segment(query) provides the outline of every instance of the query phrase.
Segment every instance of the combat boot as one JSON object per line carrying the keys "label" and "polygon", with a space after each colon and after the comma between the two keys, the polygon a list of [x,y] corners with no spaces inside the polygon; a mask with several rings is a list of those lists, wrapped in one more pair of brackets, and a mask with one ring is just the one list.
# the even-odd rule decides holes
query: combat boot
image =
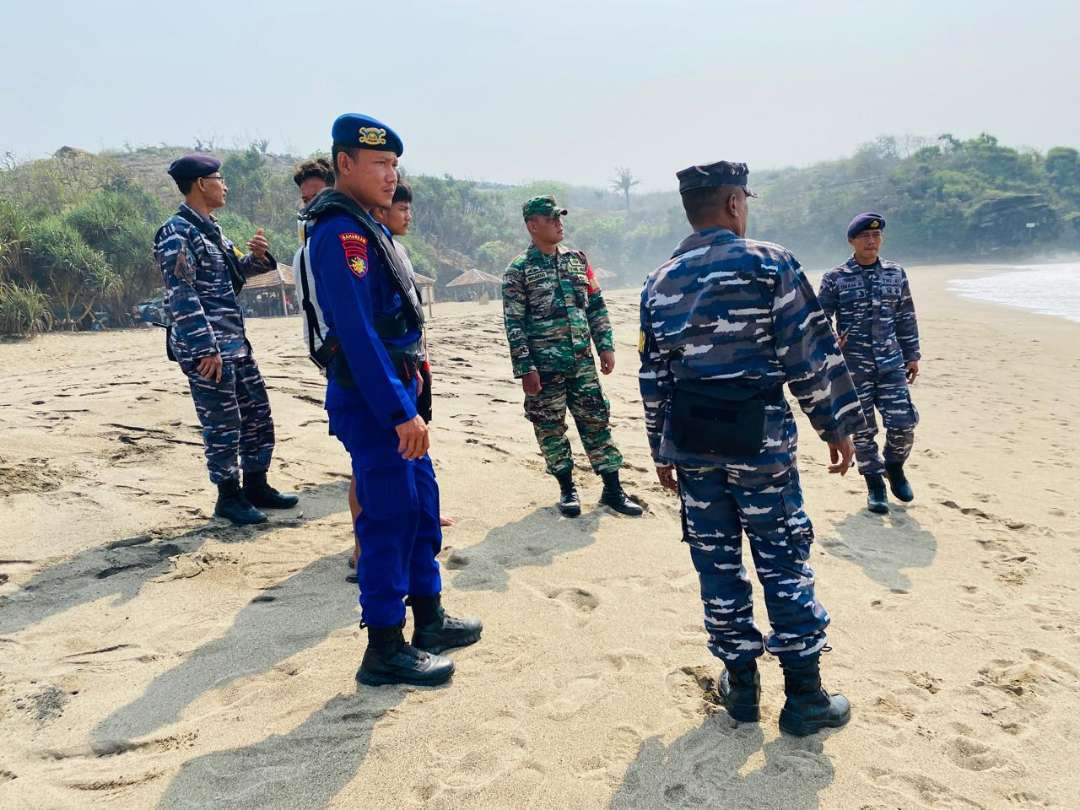
{"label": "combat boot", "polygon": [[447,615],[441,605],[441,595],[430,597],[410,597],[409,602],[413,610],[414,626],[412,645],[417,648],[435,654],[440,653],[448,649],[471,645],[480,639],[482,631],[482,624],[479,619],[471,618],[458,619]]}
{"label": "combat boot", "polygon": [[870,475],[864,475],[868,488],[867,507],[870,512],[878,514],[885,514],[889,513],[889,509],[883,476],[879,474],[872,474]]}
{"label": "combat boot", "polygon": [[757,722],[760,718],[760,679],[755,659],[735,665],[727,664],[718,684],[718,692],[722,702],[729,715],[735,720],[741,722]]}
{"label": "combat boot", "polygon": [[405,642],[401,626],[379,628],[368,627],[368,644],[361,665],[356,674],[356,681],[372,686],[403,683],[421,686],[434,686],[447,682],[454,672],[454,663],[447,657],[419,650]]}
{"label": "combat boot", "polygon": [[567,517],[578,517],[581,512],[581,507],[579,497],[572,476],[572,471],[567,471],[556,476],[560,486],[560,498],[558,504],[558,508],[561,514]]}
{"label": "combat boot", "polygon": [[260,472],[244,472],[243,493],[249,503],[259,508],[288,509],[297,505],[299,496],[292,494],[284,494],[279,492],[267,482],[266,471]]}
{"label": "combat boot", "polygon": [[786,701],[778,719],[781,731],[797,736],[807,736],[825,728],[840,728],[850,720],[851,710],[849,701],[842,695],[831,695],[821,687],[819,661],[815,658],[795,666],[784,666]]}
{"label": "combat boot", "polygon": [[891,490],[894,496],[903,502],[911,502],[914,498],[913,490],[903,470],[903,462],[898,463],[886,463],[885,468]]}
{"label": "combat boot", "polygon": [[641,516],[644,510],[640,505],[629,498],[620,483],[618,471],[606,473],[601,473],[604,485],[599,504],[607,506],[621,514],[631,516]]}
{"label": "combat boot", "polygon": [[215,507],[214,514],[227,519],[237,525],[249,525],[262,523],[268,520],[267,515],[255,508],[247,499],[241,490],[239,479],[232,478],[218,483],[219,494]]}

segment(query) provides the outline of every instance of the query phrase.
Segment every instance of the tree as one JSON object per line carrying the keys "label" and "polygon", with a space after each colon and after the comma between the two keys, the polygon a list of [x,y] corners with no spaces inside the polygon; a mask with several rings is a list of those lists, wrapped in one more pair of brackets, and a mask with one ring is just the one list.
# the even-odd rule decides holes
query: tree
{"label": "tree", "polygon": [[611,186],[614,191],[621,192],[624,196],[626,210],[629,211],[630,207],[630,190],[633,186],[638,185],[640,181],[634,178],[629,168],[622,167],[617,167],[615,176],[611,182]]}
{"label": "tree", "polygon": [[28,261],[36,284],[47,293],[53,306],[58,312],[60,325],[73,330],[79,327],[102,299],[117,292],[121,284],[119,276],[109,267],[103,254],[87,245],[75,229],[60,218],[53,217],[33,226],[29,234]]}

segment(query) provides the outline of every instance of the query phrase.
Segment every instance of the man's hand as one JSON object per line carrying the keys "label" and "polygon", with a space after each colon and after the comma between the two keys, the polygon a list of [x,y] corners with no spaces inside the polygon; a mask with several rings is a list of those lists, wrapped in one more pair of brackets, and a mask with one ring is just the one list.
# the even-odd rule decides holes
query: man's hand
{"label": "man's hand", "polygon": [[535,396],[541,391],[542,387],[539,372],[534,370],[524,375],[521,379],[524,393],[529,396]]}
{"label": "man's hand", "polygon": [[427,426],[422,417],[418,415],[411,420],[396,426],[395,430],[399,438],[398,452],[407,460],[412,460],[420,458],[426,454],[430,445],[429,435]]}
{"label": "man's hand", "polygon": [[656,471],[657,477],[662,487],[673,492],[678,492],[678,487],[674,465],[661,465],[656,467]]}
{"label": "man's hand", "polygon": [[247,246],[250,252],[257,260],[261,261],[265,260],[269,245],[264,233],[264,229],[260,227],[257,230],[255,235],[248,241]]}
{"label": "man's hand", "polygon": [[197,371],[199,375],[208,380],[212,380],[219,383],[221,381],[223,365],[222,359],[220,354],[215,354],[200,359],[197,366]]}
{"label": "man's hand", "polygon": [[906,376],[909,384],[913,384],[919,374],[919,363],[916,359],[908,362],[905,364],[906,370]]}
{"label": "man's hand", "polygon": [[849,435],[838,442],[829,442],[830,459],[831,463],[828,469],[829,473],[838,473],[843,476],[850,467],[854,454],[854,450],[853,441]]}
{"label": "man's hand", "polygon": [[603,351],[599,353],[601,372],[605,375],[609,375],[613,370],[615,366],[615,356],[613,351]]}

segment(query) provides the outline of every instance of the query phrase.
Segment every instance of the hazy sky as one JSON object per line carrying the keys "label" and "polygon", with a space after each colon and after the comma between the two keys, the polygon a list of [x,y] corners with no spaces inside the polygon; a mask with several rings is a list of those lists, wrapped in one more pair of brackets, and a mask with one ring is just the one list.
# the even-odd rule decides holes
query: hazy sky
{"label": "hazy sky", "polygon": [[971,136],[988,130],[1007,144],[1045,149],[1054,145],[1080,146],[1080,2],[953,0],[893,2],[784,2],[551,0],[524,4],[495,0],[354,3],[347,1],[177,2],[110,0],[95,2],[0,0],[4,69],[0,74],[0,149],[24,159],[48,154],[65,144],[92,150],[212,139],[225,147],[266,137],[272,151],[305,154],[328,145],[330,123],[342,111],[368,112],[382,119],[402,134],[407,170],[507,182],[549,179],[602,185],[624,164],[643,180],[643,189],[673,188],[673,172],[688,164],[722,159],[747,160],[752,169],[797,165],[848,155],[856,145],[884,134]]}

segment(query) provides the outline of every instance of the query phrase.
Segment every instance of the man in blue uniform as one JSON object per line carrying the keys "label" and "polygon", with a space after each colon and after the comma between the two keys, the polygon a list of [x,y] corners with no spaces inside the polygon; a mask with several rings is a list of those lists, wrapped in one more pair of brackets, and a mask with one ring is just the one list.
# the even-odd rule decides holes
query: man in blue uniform
{"label": "man in blue uniform", "polygon": [[[166,291],[164,305],[168,325],[167,352],[178,362],[187,377],[203,433],[209,475],[220,491],[214,513],[240,525],[265,522],[267,518],[260,508],[291,508],[298,502],[297,496],[282,494],[268,484],[266,476],[274,447],[274,429],[265,387],[245,334],[243,317],[236,295],[247,276],[276,268],[261,228],[248,243],[250,252],[244,256],[222,232],[211,212],[225,205],[228,188],[220,172],[221,161],[208,155],[194,154],[175,160],[167,170],[186,199],[179,209],[156,233],[154,251],[163,275]],[[244,472],[242,488],[239,477],[240,468]]]}
{"label": "man in blue uniform", "polygon": [[[477,642],[483,629],[479,620],[448,617],[441,606],[439,494],[428,451],[429,435],[424,419],[417,414],[418,363],[423,315],[415,289],[387,231],[371,215],[372,208],[391,206],[397,182],[396,163],[404,148],[399,137],[390,127],[366,115],[343,114],[332,125],[332,163],[336,181],[305,209],[311,267],[326,326],[321,362],[328,374],[326,403],[331,431],[350,453],[360,509],[354,528],[361,545],[357,568],[363,626],[368,628],[369,642],[356,678],[364,684],[410,683],[429,686],[447,681],[453,673],[454,663],[439,652]],[[414,625],[412,644],[404,642],[405,597],[413,607]]]}
{"label": "man in blue uniform", "polygon": [[[818,298],[828,318],[836,317],[836,331],[848,366],[855,381],[867,425],[855,434],[854,441],[859,472],[867,479],[869,511],[885,515],[889,511],[883,475],[887,475],[892,492],[900,501],[909,502],[915,497],[903,469],[913,447],[915,427],[919,418],[908,389],[918,376],[920,356],[918,326],[905,268],[879,256],[884,239],[885,219],[876,212],[859,213],[848,226],[847,236],[854,255],[844,264],[823,275]],[[886,430],[884,459],[877,449],[875,408],[879,411]]]}
{"label": "man in blue uniform", "polygon": [[[639,377],[650,446],[661,485],[680,493],[684,535],[699,577],[710,650],[726,663],[719,690],[727,711],[737,720],[758,721],[760,688],[756,659],[767,651],[777,656],[784,671],[787,700],[779,718],[781,729],[800,736],[847,723],[850,713],[848,701],[821,688],[819,661],[830,617],[814,596],[814,574],[809,562],[813,530],[804,508],[796,461],[796,424],[782,391],[786,383],[831,453],[830,472],[845,473],[854,454],[850,434],[864,424],[855,391],[831,329],[797,260],[784,247],[745,238],[749,192],[746,164],[722,162],[688,168],[678,173],[683,206],[694,232],[679,245],[672,258],[649,276],[642,291]],[[742,559],[742,532],[746,532],[774,632],[765,638],[753,622],[750,584]]]}

